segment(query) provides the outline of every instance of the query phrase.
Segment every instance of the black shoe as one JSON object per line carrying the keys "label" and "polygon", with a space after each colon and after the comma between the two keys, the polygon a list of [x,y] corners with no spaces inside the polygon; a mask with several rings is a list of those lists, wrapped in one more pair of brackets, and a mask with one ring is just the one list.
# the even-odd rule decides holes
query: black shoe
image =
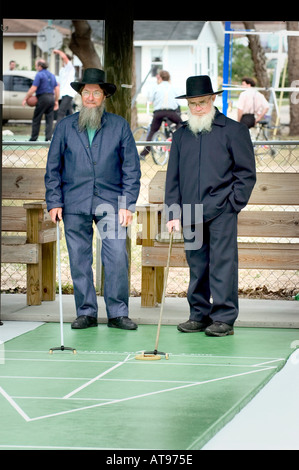
{"label": "black shoe", "polygon": [[179,331],[187,333],[200,332],[205,331],[205,330],[209,324],[210,323],[202,322],[201,322],[190,320],[187,321],[178,325],[177,328]]}
{"label": "black shoe", "polygon": [[89,316],[83,315],[79,315],[73,323],[72,321],[71,328],[74,329],[83,329],[91,327],[95,327],[98,326],[97,322],[97,318]]}
{"label": "black shoe", "polygon": [[233,326],[227,324],[222,322],[216,321],[206,328],[205,333],[206,335],[220,337],[230,335],[234,335],[234,331]]}
{"label": "black shoe", "polygon": [[141,152],[139,155],[140,160],[143,160],[144,161],[146,156],[150,153],[150,147],[145,147]]}
{"label": "black shoe", "polygon": [[134,323],[130,318],[122,316],[123,317],[117,317],[109,319],[108,322],[107,326],[113,328],[117,328],[129,330],[134,330],[138,328],[137,324]]}

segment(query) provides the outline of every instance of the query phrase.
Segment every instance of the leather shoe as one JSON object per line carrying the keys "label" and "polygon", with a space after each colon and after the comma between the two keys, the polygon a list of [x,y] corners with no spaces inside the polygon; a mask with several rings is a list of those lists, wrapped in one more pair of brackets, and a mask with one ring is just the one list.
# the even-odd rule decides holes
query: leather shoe
{"label": "leather shoe", "polygon": [[225,323],[217,321],[213,322],[210,326],[206,328],[205,333],[206,335],[220,337],[230,335],[234,335],[234,330],[232,325],[229,325]]}
{"label": "leather shoe", "polygon": [[137,324],[134,323],[130,318],[122,316],[123,317],[117,317],[109,319],[107,325],[108,327],[117,328],[129,330],[134,330],[138,328]]}
{"label": "leather shoe", "polygon": [[83,329],[91,327],[95,327],[98,326],[97,322],[97,318],[85,315],[80,315],[72,322],[71,327],[73,329]]}
{"label": "leather shoe", "polygon": [[200,332],[205,331],[205,330],[209,324],[209,323],[204,322],[200,322],[192,320],[189,320],[185,322],[178,325],[177,328],[179,331],[187,333]]}

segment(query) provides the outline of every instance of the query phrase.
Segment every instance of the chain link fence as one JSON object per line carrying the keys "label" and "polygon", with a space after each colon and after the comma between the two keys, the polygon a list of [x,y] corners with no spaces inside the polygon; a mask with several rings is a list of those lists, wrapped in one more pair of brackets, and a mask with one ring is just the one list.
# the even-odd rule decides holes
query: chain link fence
{"label": "chain link fence", "polygon": [[[284,271],[254,270],[239,269],[239,287],[240,295],[253,296],[258,296],[262,298],[275,297],[290,298],[299,292],[299,272],[288,270]],[[299,172],[299,141],[260,141],[254,143],[257,171],[262,172]],[[34,167],[45,168],[49,144],[45,142],[3,142],[2,155],[3,167]],[[8,264],[3,263],[1,267],[1,286],[2,292],[25,292],[26,286],[26,265]],[[140,229],[135,215],[131,231],[131,296],[139,296],[141,291],[141,246],[136,244],[136,236]],[[189,279],[188,269],[180,268],[170,268],[167,290],[167,296],[186,296]],[[167,164],[160,166],[155,164],[150,154],[141,163],[142,176],[141,181],[141,189],[138,204],[148,203],[148,185],[158,170],[166,170]],[[62,284],[64,293],[72,293],[72,281],[70,273],[68,255],[63,233],[61,245]],[[98,244],[98,237],[94,236],[94,275],[98,292],[100,292],[101,273],[100,252]],[[259,206],[259,210],[275,210],[279,211],[290,210],[290,207],[278,206],[272,207]],[[251,242],[262,243],[270,240],[262,238],[250,239]],[[293,243],[293,239],[282,239],[283,243]],[[139,154],[144,145],[137,145]],[[15,201],[4,201],[5,204],[15,204]],[[294,206],[291,210],[298,211],[299,207]],[[165,142],[165,146],[169,146],[169,142]]]}

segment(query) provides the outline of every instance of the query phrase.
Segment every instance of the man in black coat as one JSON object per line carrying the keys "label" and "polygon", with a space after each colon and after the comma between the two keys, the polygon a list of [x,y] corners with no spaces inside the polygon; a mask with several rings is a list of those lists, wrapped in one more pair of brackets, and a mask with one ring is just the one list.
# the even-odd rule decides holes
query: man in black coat
{"label": "man in black coat", "polygon": [[[186,94],[177,98],[187,98],[189,110],[189,119],[174,135],[170,155],[166,179],[165,200],[168,216],[168,231],[178,230],[181,219],[184,235],[186,256],[190,271],[190,279],[187,297],[190,308],[189,320],[177,326],[181,332],[192,332],[203,331],[210,336],[226,336],[234,333],[233,325],[238,315],[238,260],[237,237],[237,215],[247,204],[256,180],[254,152],[249,132],[246,126],[226,117],[215,108],[214,103],[217,94],[222,91],[214,92],[209,76],[196,76],[187,78],[186,87]],[[190,237],[193,233],[193,243]]]}

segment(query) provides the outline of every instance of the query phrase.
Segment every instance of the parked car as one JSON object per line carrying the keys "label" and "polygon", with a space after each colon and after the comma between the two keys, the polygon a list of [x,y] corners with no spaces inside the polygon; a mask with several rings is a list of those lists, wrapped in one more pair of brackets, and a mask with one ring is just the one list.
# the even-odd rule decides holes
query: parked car
{"label": "parked car", "polygon": [[2,123],[5,123],[9,120],[32,120],[35,107],[23,106],[22,103],[27,92],[33,82],[36,72],[34,71],[23,71],[15,70],[7,72],[3,73],[4,91],[4,101],[2,111]]}

